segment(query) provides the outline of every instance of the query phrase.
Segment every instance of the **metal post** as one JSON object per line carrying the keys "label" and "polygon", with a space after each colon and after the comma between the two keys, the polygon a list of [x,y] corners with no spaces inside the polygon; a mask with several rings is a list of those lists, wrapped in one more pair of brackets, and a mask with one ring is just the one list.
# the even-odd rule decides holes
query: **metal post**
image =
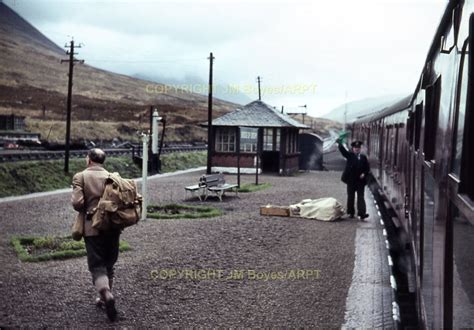
{"label": "metal post", "polygon": [[152,145],[151,152],[152,150],[151,157],[151,167],[150,172],[154,173],[158,173],[159,171],[159,163],[158,148],[159,144],[158,123],[161,119],[162,118],[158,116],[158,112],[155,108],[152,117]]}
{"label": "metal post", "polygon": [[240,187],[240,178],[241,180],[240,173],[240,155],[241,157],[240,148],[240,127],[236,127],[236,139],[237,157],[237,182],[239,189]]}
{"label": "metal post", "polygon": [[256,161],[256,178],[255,185],[259,185],[259,176],[260,158],[260,132],[263,132],[261,128],[259,128],[258,131],[257,136],[257,140]]}
{"label": "metal post", "polygon": [[142,199],[143,197],[142,205],[142,209],[141,220],[146,220],[147,216],[147,208],[148,204],[147,197],[147,187],[148,165],[148,140],[149,136],[146,134],[142,135],[143,139],[142,160]]}
{"label": "metal post", "polygon": [[207,168],[206,173],[211,175],[212,161],[212,146],[213,144],[212,139],[213,135],[212,133],[213,129],[212,122],[212,109],[213,101],[212,97],[213,93],[213,61],[215,58],[211,51],[209,58],[210,62],[209,77],[209,83],[208,106],[208,136],[207,141],[208,145],[207,156]]}
{"label": "metal post", "polygon": [[259,76],[257,77],[258,85],[258,98],[260,102],[261,100],[261,77]]}
{"label": "metal post", "polygon": [[155,155],[158,153],[158,119],[159,121],[158,111],[155,109],[152,116],[152,154]]}

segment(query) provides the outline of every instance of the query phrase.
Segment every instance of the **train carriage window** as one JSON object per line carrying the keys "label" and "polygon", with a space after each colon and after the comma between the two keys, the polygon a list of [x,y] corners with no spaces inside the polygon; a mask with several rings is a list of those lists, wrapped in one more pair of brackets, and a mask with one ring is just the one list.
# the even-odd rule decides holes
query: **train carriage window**
{"label": "train carriage window", "polygon": [[[471,143],[474,139],[474,98],[472,94],[474,93],[474,83],[473,79],[474,75],[474,51],[469,51],[468,61],[469,59],[468,68],[468,86],[464,128],[463,141],[472,141],[469,143],[463,143],[462,149],[461,172],[461,181],[459,189],[459,192],[467,195],[474,200],[474,175],[473,171],[474,163],[474,143]],[[470,50],[474,49],[474,14],[471,14],[469,24],[469,48]]]}
{"label": "train carriage window", "polygon": [[423,102],[417,105],[416,104],[415,115],[415,129],[414,134],[415,132],[415,150],[417,151],[419,150],[421,133],[422,115],[423,115],[422,110],[423,112]]}
{"label": "train carriage window", "polygon": [[414,125],[414,114],[413,112],[409,112],[407,122],[407,134],[406,136],[408,143],[409,141],[409,145],[413,145]]}
{"label": "train carriage window", "polygon": [[394,166],[397,166],[398,147],[399,131],[399,125],[395,125],[395,135],[394,150],[393,157],[394,155]]}
{"label": "train carriage window", "polygon": [[468,61],[465,55],[468,43],[466,42],[464,46],[462,51],[463,55],[461,59],[460,70],[459,74],[460,80],[458,84],[457,99],[457,103],[456,116],[454,126],[453,152],[452,163],[452,172],[459,177],[461,170],[461,161],[463,142],[463,138],[465,122],[466,106],[468,82]]}
{"label": "train carriage window", "polygon": [[367,145],[368,156],[370,156],[371,152],[371,131],[370,126],[368,126],[366,131],[367,131],[366,135],[367,139],[366,145]]}
{"label": "train carriage window", "polygon": [[386,163],[389,163],[390,159],[390,126],[386,126],[386,141],[385,148],[386,152],[385,155],[385,159]]}
{"label": "train carriage window", "polygon": [[425,125],[424,138],[425,143],[424,144],[423,149],[425,156],[425,160],[432,160],[435,158],[436,136],[438,122],[440,102],[441,84],[441,77],[438,77],[435,83],[426,89]]}

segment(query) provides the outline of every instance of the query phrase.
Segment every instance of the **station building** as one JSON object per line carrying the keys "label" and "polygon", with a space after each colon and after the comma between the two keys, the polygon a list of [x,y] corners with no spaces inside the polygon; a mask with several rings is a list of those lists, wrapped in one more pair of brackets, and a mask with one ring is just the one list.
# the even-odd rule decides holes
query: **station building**
{"label": "station building", "polygon": [[311,128],[281,113],[262,101],[257,100],[213,120],[212,138],[210,148],[212,163],[212,172],[235,173],[239,167],[241,173],[256,173],[256,171],[268,173],[275,173],[286,175],[299,171],[299,131],[303,129]]}

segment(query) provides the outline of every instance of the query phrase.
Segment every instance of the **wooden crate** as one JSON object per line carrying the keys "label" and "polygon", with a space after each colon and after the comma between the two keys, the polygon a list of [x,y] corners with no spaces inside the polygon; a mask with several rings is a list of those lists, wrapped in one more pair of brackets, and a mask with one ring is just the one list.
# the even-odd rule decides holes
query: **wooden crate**
{"label": "wooden crate", "polygon": [[261,206],[260,209],[260,215],[273,216],[277,216],[288,217],[290,216],[290,212],[289,207],[281,206],[269,205],[265,205],[267,206]]}

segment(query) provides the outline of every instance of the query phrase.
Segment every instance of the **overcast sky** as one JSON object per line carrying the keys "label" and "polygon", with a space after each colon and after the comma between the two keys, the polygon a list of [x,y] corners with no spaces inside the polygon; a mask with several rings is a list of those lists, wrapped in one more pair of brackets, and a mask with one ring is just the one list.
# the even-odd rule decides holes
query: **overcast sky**
{"label": "overcast sky", "polygon": [[[207,58],[211,50],[215,55],[214,80],[220,89],[227,84],[249,94],[250,99],[257,99],[256,76],[262,76],[263,100],[272,105],[291,109],[307,103],[309,114],[320,115],[348,101],[394,94],[408,94],[414,90],[434,34],[448,0],[341,0],[337,1],[317,0],[300,1],[296,0],[172,0],[168,1],[96,0],[55,1],[51,0],[7,0],[6,3],[61,47],[73,36],[76,41],[85,43],[78,56],[91,65],[123,74],[142,74],[181,81],[207,81],[209,65]],[[203,86],[189,86],[202,91]]]}

